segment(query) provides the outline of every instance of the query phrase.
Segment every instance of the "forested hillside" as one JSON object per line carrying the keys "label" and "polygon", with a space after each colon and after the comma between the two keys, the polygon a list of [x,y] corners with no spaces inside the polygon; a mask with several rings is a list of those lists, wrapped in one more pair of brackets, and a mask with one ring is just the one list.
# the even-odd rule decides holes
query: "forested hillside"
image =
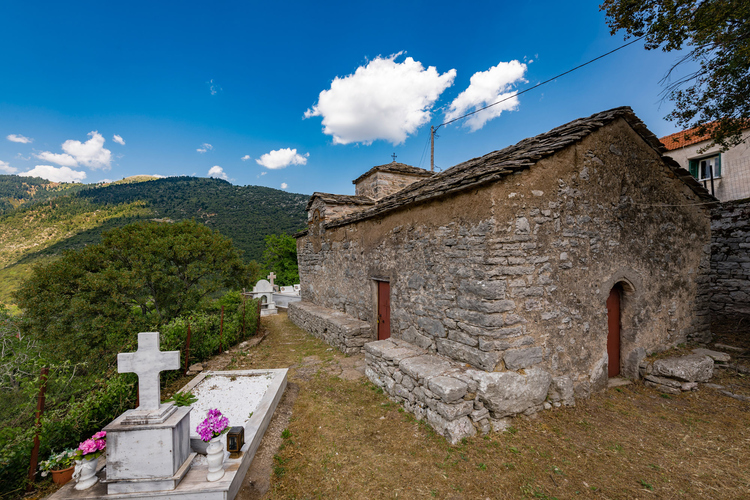
{"label": "forested hillside", "polygon": [[0,176],[0,302],[8,303],[9,294],[28,276],[31,266],[41,260],[54,259],[65,250],[79,248],[100,242],[103,231],[140,220],[159,219],[174,221],[194,219],[232,239],[237,247],[244,251],[244,260],[260,260],[263,251],[265,235],[283,233],[290,234],[306,227],[305,205],[309,196],[256,186],[235,186],[223,180],[189,177],[127,179],[106,185],[94,185],[52,183],[43,179],[14,176]]}

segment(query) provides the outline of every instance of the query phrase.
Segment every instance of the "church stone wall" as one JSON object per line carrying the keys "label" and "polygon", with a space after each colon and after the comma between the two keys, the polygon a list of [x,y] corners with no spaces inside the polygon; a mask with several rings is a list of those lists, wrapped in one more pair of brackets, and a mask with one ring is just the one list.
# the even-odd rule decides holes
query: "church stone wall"
{"label": "church stone wall", "polygon": [[616,282],[623,286],[621,368],[625,375],[636,377],[638,364],[647,353],[663,350],[689,338],[704,338],[708,333],[708,273],[710,265],[710,221],[693,192],[673,175],[660,159],[622,119],[605,126],[566,149],[509,178],[462,193],[408,206],[381,217],[333,228],[314,227],[297,241],[303,300],[341,311],[377,327],[377,279],[391,282],[391,336],[496,376],[511,371],[522,375],[532,368],[548,373],[555,380],[567,380],[578,398],[607,386],[607,296]]}
{"label": "church stone wall", "polygon": [[725,203],[714,210],[712,216],[711,305],[711,310],[713,317],[720,320],[746,317],[750,317],[750,199]]}
{"label": "church stone wall", "polygon": [[411,184],[424,178],[419,176],[379,171],[377,171],[356,184],[355,191],[357,195],[367,196],[377,200],[401,190]]}

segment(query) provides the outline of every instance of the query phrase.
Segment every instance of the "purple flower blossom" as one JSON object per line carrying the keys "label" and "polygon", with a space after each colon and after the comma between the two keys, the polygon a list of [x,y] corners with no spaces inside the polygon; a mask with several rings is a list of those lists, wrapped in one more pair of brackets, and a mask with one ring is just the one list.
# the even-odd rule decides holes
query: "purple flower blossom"
{"label": "purple flower blossom", "polygon": [[205,442],[209,442],[212,438],[220,436],[224,432],[225,432],[229,425],[228,419],[222,415],[218,409],[210,409],[207,414],[207,418],[197,426],[196,430],[200,437]]}

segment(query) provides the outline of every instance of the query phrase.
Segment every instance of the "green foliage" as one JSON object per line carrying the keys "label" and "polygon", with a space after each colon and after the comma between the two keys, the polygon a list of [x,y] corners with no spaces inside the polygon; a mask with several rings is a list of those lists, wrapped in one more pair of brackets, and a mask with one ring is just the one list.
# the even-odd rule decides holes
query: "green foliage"
{"label": "green foliage", "polygon": [[281,286],[288,286],[299,283],[299,274],[298,270],[296,242],[295,238],[286,234],[273,234],[265,237],[265,249],[263,253],[263,264],[265,275],[273,271],[276,274],[275,283]]}
{"label": "green foliage", "polygon": [[167,401],[171,401],[174,402],[175,406],[190,406],[197,401],[197,397],[190,393],[177,392],[170,397]]}
{"label": "green foliage", "polygon": [[18,306],[24,311],[24,328],[51,349],[53,360],[85,359],[99,371],[114,363],[115,354],[133,346],[138,332],[166,324],[184,312],[194,310],[214,293],[227,288],[240,288],[247,283],[246,270],[238,252],[226,238],[204,226],[191,221],[178,223],[140,222],[110,231],[104,235],[102,243],[66,253],[62,258],[34,269],[31,276],[16,293]]}
{"label": "green foliage", "polygon": [[710,134],[715,144],[719,144],[725,150],[742,142],[741,131],[748,126],[750,115],[750,3],[745,0],[686,0],[667,2],[655,2],[644,0],[604,0],[599,9],[606,11],[608,24],[612,34],[623,28],[629,36],[638,37],[645,36],[645,47],[649,50],[661,47],[663,51],[687,50],[664,79],[668,82],[674,68],[684,63],[698,63],[698,69],[670,83],[665,90],[666,96],[675,102],[676,108],[667,117],[685,128],[698,127],[695,136]]}
{"label": "green foliage", "polygon": [[[42,419],[40,456],[47,456],[51,451],[76,446],[82,441],[101,429],[118,415],[135,406],[137,378],[134,374],[117,374],[111,367],[105,371],[94,372],[92,365],[84,366],[72,363],[68,362],[51,366],[47,387],[47,408]],[[221,305],[224,305],[224,329],[222,338],[225,349],[254,334],[257,330],[258,300],[243,300],[239,292],[229,292],[201,311],[176,318],[161,328],[161,350],[181,350],[183,367],[188,322],[192,330],[190,362],[203,362],[219,351]],[[3,405],[0,405],[0,455],[0,498],[13,491],[20,492],[25,484],[34,432],[34,412],[40,380],[38,376],[21,378],[19,388],[2,387]],[[172,371],[161,374],[163,382],[178,376],[181,371]],[[245,321],[245,336],[242,332],[243,316]],[[126,350],[134,350],[136,346],[132,345]]]}

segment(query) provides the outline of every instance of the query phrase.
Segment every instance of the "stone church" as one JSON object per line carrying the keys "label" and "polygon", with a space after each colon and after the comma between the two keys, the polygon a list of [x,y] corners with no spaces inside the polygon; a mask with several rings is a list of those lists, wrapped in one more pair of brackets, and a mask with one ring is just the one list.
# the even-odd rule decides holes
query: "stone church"
{"label": "stone church", "polygon": [[354,181],[356,195],[313,194],[308,205],[308,229],[296,235],[302,300],[289,308],[289,317],[298,325],[346,353],[365,351],[368,378],[454,443],[472,434],[508,426],[508,418],[574,402],[606,387],[610,376],[638,377],[638,366],[645,356],[691,339],[705,340],[710,335],[707,299],[710,261],[710,209],[717,201],[684,169],[664,154],[665,148],[628,107],[622,107],[579,119],[517,144],[435,173],[395,162],[374,167]]}

